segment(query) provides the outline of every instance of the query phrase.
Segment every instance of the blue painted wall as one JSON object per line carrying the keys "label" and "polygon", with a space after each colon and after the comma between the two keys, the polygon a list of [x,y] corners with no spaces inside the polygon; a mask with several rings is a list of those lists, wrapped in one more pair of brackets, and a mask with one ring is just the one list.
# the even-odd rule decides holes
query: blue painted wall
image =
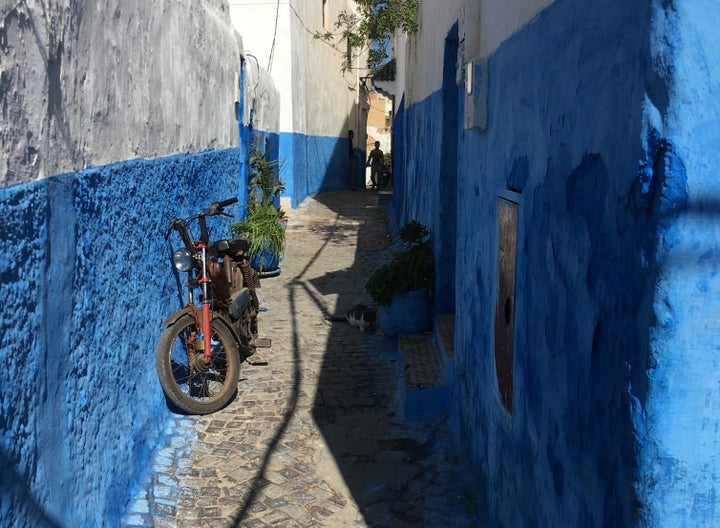
{"label": "blue painted wall", "polygon": [[280,146],[279,153],[280,159],[284,165],[283,178],[286,184],[286,190],[285,195],[290,197],[292,206],[296,207],[308,197],[317,193],[345,189],[349,189],[349,161],[348,152],[349,148],[348,139],[341,137],[313,136],[296,133],[280,133]]}
{"label": "blue painted wall", "polygon": [[278,138],[279,144],[279,159],[281,160],[282,168],[280,175],[285,184],[285,191],[283,195],[291,198],[291,205],[296,208],[297,205],[293,198],[295,194],[295,180],[293,176],[294,170],[293,138],[294,134],[290,133],[280,133]]}
{"label": "blue painted wall", "polygon": [[[638,162],[645,159],[643,105],[650,71],[649,9],[613,1],[601,11],[589,5],[558,1],[489,58],[488,131],[466,131],[461,148],[459,247],[472,249],[458,254],[458,309],[456,347],[469,352],[458,353],[457,368],[464,433],[479,469],[488,479],[490,510],[502,526],[630,526],[636,515],[633,488],[635,448],[630,412],[630,373],[642,377],[646,364],[652,270],[643,269],[639,252],[654,236],[651,225],[645,225],[647,204],[639,197],[636,184]],[[521,191],[515,307],[515,341],[513,414],[509,415],[499,401],[494,363],[494,329],[498,257],[497,195],[508,187]],[[659,78],[652,88],[661,94],[666,88]]]}
{"label": "blue painted wall", "polygon": [[647,526],[720,526],[720,450],[720,360],[720,200],[720,179],[716,170],[720,163],[720,135],[717,125],[720,120],[720,37],[713,23],[720,14],[720,6],[715,2],[683,1],[657,13],[651,44],[658,60],[670,65],[672,83],[666,112],[661,98],[653,98],[652,116],[660,138],[666,138],[668,142],[648,142],[657,148],[656,164],[644,166],[643,184],[648,187],[648,194],[659,193],[654,211],[658,224],[655,244],[657,273],[653,303],[653,323],[650,333],[650,354],[646,398],[638,402],[634,417],[640,441],[638,489],[641,501],[647,505]]}
{"label": "blue painted wall", "polygon": [[[718,119],[720,111],[717,32],[710,26],[720,10],[713,2],[603,2],[559,0],[501,46],[488,60],[488,129],[458,130],[455,382],[461,440],[487,484],[486,495],[493,526],[716,526],[720,515],[716,490],[720,484],[718,441],[720,399],[718,349],[720,302],[718,188]],[[438,161],[447,129],[442,90],[416,103],[398,108],[395,124],[395,149],[403,154],[404,166],[395,169],[395,191],[392,214],[397,226],[414,217],[442,233]],[[498,283],[498,195],[510,188],[519,192],[518,258],[516,272],[513,411],[509,414],[499,400],[494,357],[494,322]],[[457,109],[462,124],[464,105]]]}
{"label": "blue painted wall", "polygon": [[[164,318],[181,306],[180,279],[173,275],[170,258],[179,241],[163,239],[171,216],[188,216],[213,201],[235,195],[246,186],[239,179],[239,148],[177,156],[151,160],[134,160],[0,189],[0,210],[4,212],[0,248],[5,257],[0,263],[1,295],[4,300],[0,322],[3,363],[0,375],[2,389],[0,466],[1,476],[0,526],[119,526],[124,508],[146,470],[149,457],[169,415],[155,372],[154,357]],[[228,219],[219,219],[213,230],[218,235],[229,233]]]}

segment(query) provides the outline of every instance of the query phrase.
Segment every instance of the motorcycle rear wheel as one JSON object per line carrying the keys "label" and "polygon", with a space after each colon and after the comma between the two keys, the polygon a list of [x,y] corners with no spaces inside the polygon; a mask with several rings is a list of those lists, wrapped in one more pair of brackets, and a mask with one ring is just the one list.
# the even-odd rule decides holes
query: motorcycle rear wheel
{"label": "motorcycle rear wheel", "polygon": [[182,413],[203,415],[215,412],[226,406],[232,399],[236,393],[240,369],[240,359],[235,340],[232,334],[222,322],[214,319],[211,323],[212,343],[211,362],[205,365],[203,351],[194,352],[192,342],[203,339],[201,332],[192,316],[186,315],[165,329],[159,341],[156,357],[156,365],[159,381],[166,396]]}

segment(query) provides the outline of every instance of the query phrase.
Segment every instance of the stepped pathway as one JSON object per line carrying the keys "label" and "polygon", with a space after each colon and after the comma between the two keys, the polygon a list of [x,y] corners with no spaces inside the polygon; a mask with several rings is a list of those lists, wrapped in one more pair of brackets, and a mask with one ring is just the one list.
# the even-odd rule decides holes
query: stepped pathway
{"label": "stepped pathway", "polygon": [[405,371],[407,366],[396,340],[377,334],[362,333],[344,322],[327,322],[325,315],[342,313],[359,302],[371,303],[363,288],[367,275],[392,256],[384,215],[373,192],[349,192],[323,193],[289,214],[287,253],[278,276],[264,280],[258,296],[264,308],[260,321],[261,334],[272,338],[272,348],[258,350],[267,366],[243,366],[238,396],[226,409],[206,417],[178,417],[169,425],[165,446],[157,455],[151,476],[129,508],[123,526],[189,527],[459,527],[486,526],[478,521],[476,483],[454,454],[442,414],[421,422],[408,420],[404,411]]}

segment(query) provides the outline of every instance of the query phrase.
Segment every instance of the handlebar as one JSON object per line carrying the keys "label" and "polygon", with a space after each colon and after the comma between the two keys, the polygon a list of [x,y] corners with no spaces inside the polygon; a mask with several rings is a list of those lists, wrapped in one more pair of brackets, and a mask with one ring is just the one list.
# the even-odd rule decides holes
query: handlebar
{"label": "handlebar", "polygon": [[218,205],[222,208],[233,204],[238,202],[238,198],[236,197],[231,197],[231,198],[218,202]]}
{"label": "handlebar", "polygon": [[211,216],[215,215],[222,214],[224,207],[238,202],[237,197],[233,197],[228,199],[217,202],[212,203],[206,210],[198,215],[198,217],[203,216]]}
{"label": "handlebar", "polygon": [[192,221],[197,219],[200,225],[201,237],[201,242],[207,245],[209,240],[209,234],[206,223],[205,217],[221,215],[225,214],[223,209],[228,206],[238,202],[238,197],[232,197],[218,202],[214,202],[205,210],[188,218],[184,219],[173,218],[170,222],[168,230],[165,236],[166,240],[174,229],[178,232],[187,248],[192,250],[193,242],[188,230],[188,226]]}

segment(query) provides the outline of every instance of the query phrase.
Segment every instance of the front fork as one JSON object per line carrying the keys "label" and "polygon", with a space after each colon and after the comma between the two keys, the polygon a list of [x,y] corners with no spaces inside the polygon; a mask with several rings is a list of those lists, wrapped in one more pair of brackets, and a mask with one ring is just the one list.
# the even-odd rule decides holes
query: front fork
{"label": "front fork", "polygon": [[207,246],[201,242],[197,244],[197,249],[201,249],[201,255],[202,275],[198,282],[201,288],[203,297],[202,304],[202,329],[204,338],[204,355],[205,363],[209,364],[211,360],[211,319],[210,306],[211,302],[210,287],[211,281],[208,276],[207,257]]}

